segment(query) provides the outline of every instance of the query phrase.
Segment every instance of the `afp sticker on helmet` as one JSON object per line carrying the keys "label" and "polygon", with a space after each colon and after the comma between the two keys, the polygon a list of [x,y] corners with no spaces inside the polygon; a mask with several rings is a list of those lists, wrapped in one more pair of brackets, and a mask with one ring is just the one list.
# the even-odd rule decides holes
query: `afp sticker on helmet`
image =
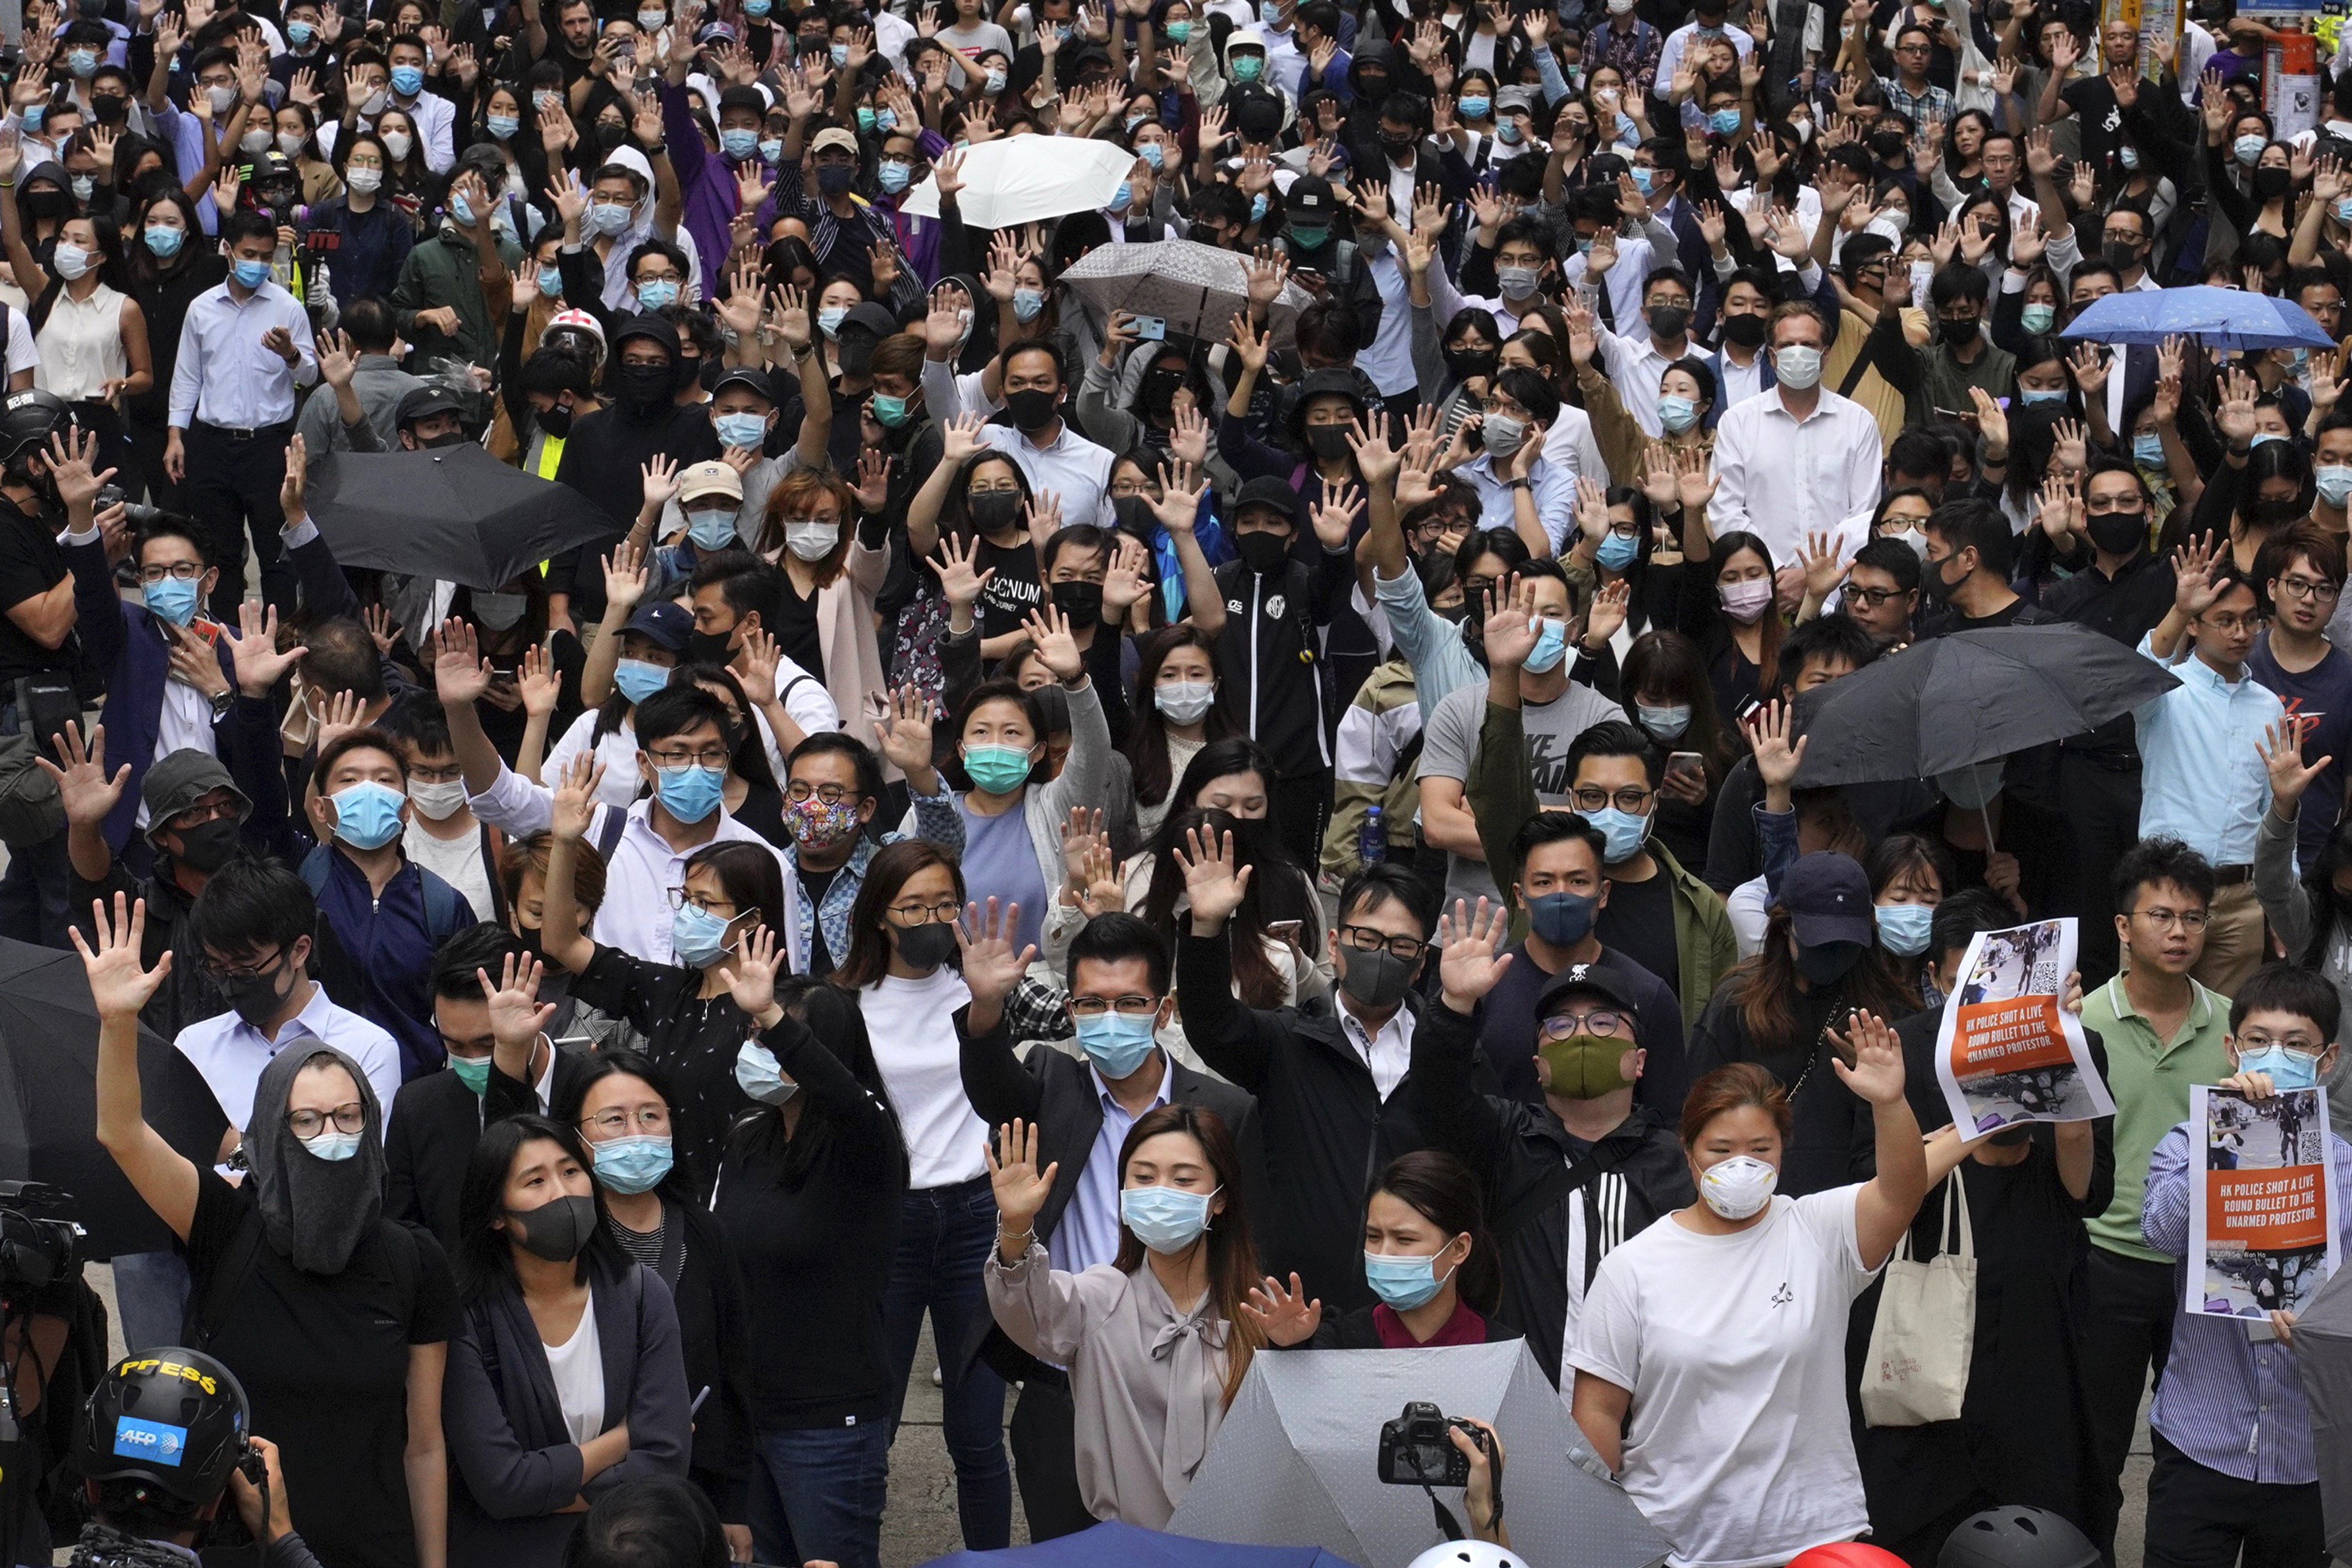
{"label": "afp sticker on helmet", "polygon": [[145,1458],[176,1467],[181,1464],[188,1435],[184,1427],[127,1416],[118,1416],[112,1450],[117,1456]]}

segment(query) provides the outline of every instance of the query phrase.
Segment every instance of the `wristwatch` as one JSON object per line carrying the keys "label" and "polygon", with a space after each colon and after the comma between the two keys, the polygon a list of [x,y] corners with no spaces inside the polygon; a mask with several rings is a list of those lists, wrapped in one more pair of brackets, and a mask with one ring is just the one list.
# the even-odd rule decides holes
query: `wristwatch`
{"label": "wristwatch", "polygon": [[236,692],[232,689],[216,693],[210,699],[211,717],[214,721],[217,722],[228,717],[234,707]]}

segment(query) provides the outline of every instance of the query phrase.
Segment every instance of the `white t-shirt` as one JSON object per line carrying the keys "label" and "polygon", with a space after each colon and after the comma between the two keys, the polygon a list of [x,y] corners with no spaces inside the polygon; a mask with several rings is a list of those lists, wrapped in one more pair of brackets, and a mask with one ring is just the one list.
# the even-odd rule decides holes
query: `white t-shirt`
{"label": "white t-shirt", "polygon": [[569,1435],[575,1444],[584,1444],[601,1434],[604,1428],[605,1392],[601,1356],[601,1341],[596,1321],[594,1289],[592,1285],[588,1302],[572,1337],[562,1344],[543,1346]]}
{"label": "white t-shirt", "polygon": [[1764,1221],[1730,1236],[1702,1235],[1666,1216],[1603,1257],[1587,1297],[1571,1366],[1633,1391],[1621,1480],[1646,1519],[1671,1541],[1674,1568],[1768,1568],[1811,1546],[1857,1537],[1870,1523],[1849,1426],[1845,1392],[1845,1331],[1851,1303],[1875,1275],[1862,1264],[1855,1237],[1856,1184],[1793,1199],[1777,1194]]}
{"label": "white t-shirt", "polygon": [[428,833],[416,815],[404,828],[403,847],[409,859],[450,884],[469,905],[476,921],[490,920],[495,908],[484,858],[479,829],[450,839],[438,838]]}
{"label": "white t-shirt", "polygon": [[929,977],[911,980],[887,976],[856,993],[887,1096],[898,1114],[910,1157],[909,1187],[919,1190],[952,1185],[985,1173],[983,1149],[989,1131],[971,1109],[962,1086],[960,1047],[950,1016],[971,999],[961,977],[952,966],[943,964]]}

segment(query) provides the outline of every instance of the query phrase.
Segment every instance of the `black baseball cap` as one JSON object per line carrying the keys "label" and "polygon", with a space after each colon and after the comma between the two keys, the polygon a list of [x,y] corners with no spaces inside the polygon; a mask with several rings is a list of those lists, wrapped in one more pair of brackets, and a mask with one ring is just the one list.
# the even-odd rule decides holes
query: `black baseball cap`
{"label": "black baseball cap", "polygon": [[1295,228],[1302,224],[1311,226],[1330,225],[1337,207],[1336,198],[1328,179],[1308,174],[1296,180],[1283,196],[1288,225]]}
{"label": "black baseball cap", "polygon": [[670,600],[658,600],[639,605],[623,628],[624,634],[638,633],[673,654],[683,653],[688,648],[693,627],[692,616],[684,607]]}
{"label": "black baseball cap", "polygon": [[1782,877],[1779,900],[1792,915],[1795,938],[1801,946],[1815,947],[1840,942],[1868,945],[1875,942],[1876,929],[1868,876],[1855,859],[1841,853],[1822,851],[1801,856]]}
{"label": "black baseball cap", "polygon": [[405,426],[439,414],[464,414],[463,406],[454,395],[444,388],[429,384],[408,391],[402,398],[397,407],[395,426]]}
{"label": "black baseball cap", "polygon": [[771,404],[779,402],[772,382],[764,370],[755,366],[726,364],[719,361],[714,373],[709,374],[706,388],[713,397],[730,385],[742,385]]}
{"label": "black baseball cap", "polygon": [[1240,491],[1234,507],[1234,516],[1236,521],[1243,511],[1254,506],[1278,511],[1285,521],[1296,527],[1299,507],[1297,493],[1287,482],[1277,477],[1262,476],[1247,481]]}
{"label": "black baseball cap", "polygon": [[1573,995],[1601,996],[1633,1016],[1639,1005],[1622,977],[1596,963],[1570,964],[1552,976],[1545,984],[1537,1001],[1536,1015],[1538,1019],[1550,1016],[1559,1003]]}

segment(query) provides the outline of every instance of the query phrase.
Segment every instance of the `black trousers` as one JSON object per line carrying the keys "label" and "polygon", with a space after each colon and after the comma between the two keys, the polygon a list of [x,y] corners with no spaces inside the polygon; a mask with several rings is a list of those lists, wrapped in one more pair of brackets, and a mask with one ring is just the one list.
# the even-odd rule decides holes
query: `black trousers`
{"label": "black trousers", "polygon": [[1024,1511],[1033,1542],[1081,1532],[1098,1522],[1085,1505],[1075,1474],[1074,1401],[1066,1380],[1034,1374],[1024,1382],[1009,1425],[1008,1436]]}
{"label": "black trousers", "polygon": [[2173,1265],[2125,1258],[2095,1244],[2088,1250],[2078,1342],[2095,1466],[2091,1535],[2110,1562],[2123,1500],[2120,1480],[2144,1393],[2152,1378],[2160,1379],[2169,1351],[2175,1316],[2179,1308]]}
{"label": "black trousers", "polygon": [[142,490],[147,502],[171,511],[185,513],[187,507],[184,485],[171,479],[164,468],[163,458],[168,441],[168,426],[131,416],[123,423],[131,466],[119,479],[126,489]]}
{"label": "black trousers", "polygon": [[187,510],[204,529],[220,573],[208,611],[215,619],[234,626],[244,594],[247,533],[259,567],[266,603],[286,615],[295,608],[296,579],[278,537],[284,520],[278,495],[284,477],[286,449],[294,426],[290,421],[248,433],[226,430],[197,421],[184,433]]}
{"label": "black trousers", "polygon": [[2140,770],[2105,767],[2081,752],[2061,748],[2058,764],[2058,809],[2070,835],[2073,855],[2058,894],[2056,912],[2079,917],[2078,965],[2086,994],[2113,976],[2119,966],[2119,945],[2111,917],[2115,910],[2112,882],[2116,863],[2137,840],[2142,784]]}
{"label": "black trousers", "polygon": [[2145,1568],[2320,1568],[2329,1562],[2318,1483],[2264,1483],[2234,1478],[2199,1464],[2156,1433],[2146,1528]]}

